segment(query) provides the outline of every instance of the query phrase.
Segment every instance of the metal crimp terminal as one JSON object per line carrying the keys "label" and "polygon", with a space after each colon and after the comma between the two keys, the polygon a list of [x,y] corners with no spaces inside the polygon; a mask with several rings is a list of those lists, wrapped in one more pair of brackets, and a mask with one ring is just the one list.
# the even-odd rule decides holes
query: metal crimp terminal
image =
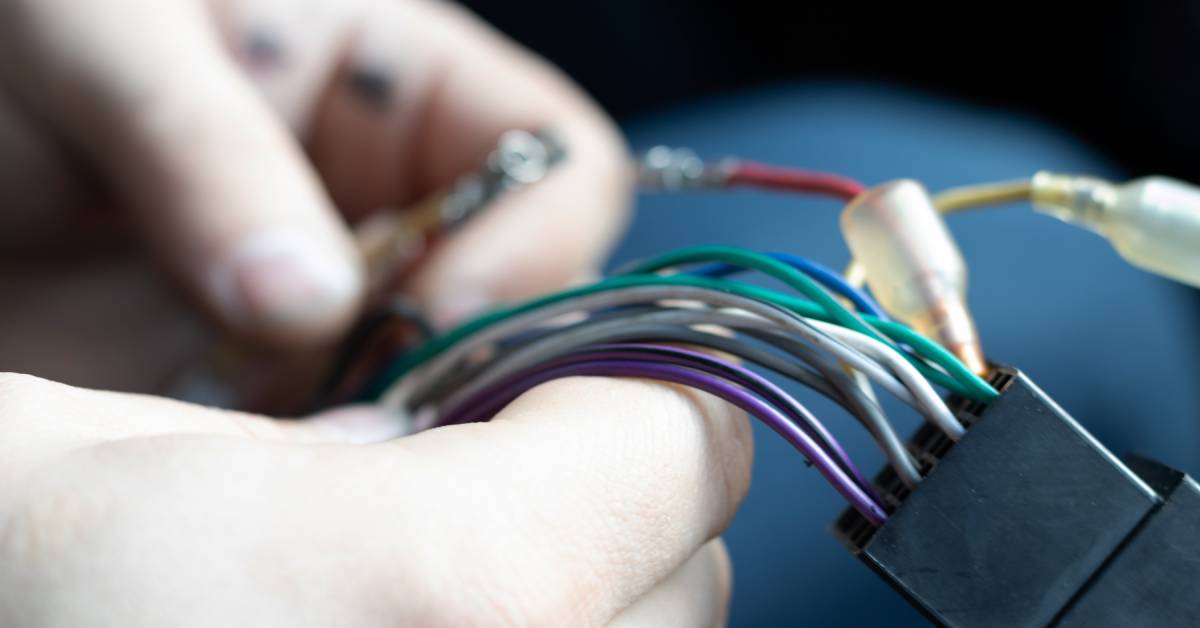
{"label": "metal crimp terminal", "polygon": [[706,165],[692,150],[685,148],[676,148],[660,145],[648,150],[638,164],[638,181],[641,186],[666,190],[691,189],[709,187],[718,183],[719,173],[724,169],[714,169]]}
{"label": "metal crimp terminal", "polygon": [[482,168],[475,172],[465,175],[456,181],[450,194],[446,197],[441,210],[442,222],[445,228],[452,227],[495,200],[500,195],[540,181],[566,156],[565,148],[553,132],[546,130],[531,132],[519,129],[508,130],[500,136],[496,147],[487,157]]}

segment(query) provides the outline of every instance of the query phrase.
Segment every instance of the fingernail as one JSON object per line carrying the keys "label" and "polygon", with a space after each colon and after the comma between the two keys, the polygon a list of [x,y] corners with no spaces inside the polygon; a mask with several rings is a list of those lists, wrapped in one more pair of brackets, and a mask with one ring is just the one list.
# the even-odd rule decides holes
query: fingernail
{"label": "fingernail", "polygon": [[242,328],[277,330],[319,323],[340,312],[357,296],[362,278],[350,260],[304,233],[289,231],[273,231],[255,235],[240,244],[213,275],[213,288],[223,313],[234,326]]}
{"label": "fingernail", "polygon": [[347,406],[324,412],[307,419],[308,424],[337,440],[355,444],[367,444],[391,440],[413,433],[413,424],[411,416],[376,405],[363,404],[361,405]]}
{"label": "fingernail", "polygon": [[431,316],[433,324],[440,329],[447,329],[463,322],[485,311],[494,304],[495,299],[485,290],[456,286],[452,284],[447,287],[447,292],[435,298],[431,306]]}

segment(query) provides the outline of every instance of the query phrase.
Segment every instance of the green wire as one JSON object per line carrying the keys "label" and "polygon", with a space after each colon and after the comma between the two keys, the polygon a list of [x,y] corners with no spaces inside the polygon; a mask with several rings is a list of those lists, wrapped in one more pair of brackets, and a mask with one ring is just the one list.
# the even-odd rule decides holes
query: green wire
{"label": "green wire", "polygon": [[[669,252],[635,264],[625,274],[650,274],[676,267],[705,262],[720,262],[761,272],[786,284],[809,298],[823,309],[827,316],[823,317],[815,314],[803,314],[811,318],[819,318],[865,334],[895,348],[895,343],[879,331],[879,324],[887,321],[869,323],[845,307],[822,287],[804,273],[789,265],[756,251],[728,246],[708,245],[690,247]],[[948,378],[906,352],[900,352],[930,380],[947,388],[952,388]],[[775,302],[799,312],[797,303]],[[940,346],[921,337],[927,346],[943,350]],[[811,311],[811,304],[807,304],[804,311]],[[785,295],[776,293],[780,297],[791,299]],[[971,380],[959,377],[965,383]],[[954,364],[962,365],[955,359]]]}
{"label": "green wire", "polygon": [[[952,354],[940,345],[899,322],[880,319],[864,314],[862,318],[897,343],[909,345],[920,356],[943,368],[939,371],[901,351],[922,375],[934,383],[963,396],[979,401],[988,402],[1000,395],[990,384],[968,369]],[[771,302],[791,310],[805,317],[829,321],[814,306],[812,302],[789,295],[746,284],[748,296]]]}
{"label": "green wire", "polygon": [[[687,286],[717,290],[775,304],[793,311],[801,316],[834,322],[830,313],[811,301],[752,285],[718,279],[692,276],[625,275],[608,278],[596,283],[555,293],[516,305],[491,311],[461,325],[443,335],[433,339],[388,365],[366,388],[366,398],[377,398],[395,381],[412,369],[479,331],[504,320],[557,302],[601,292],[641,286]],[[939,345],[901,324],[864,315],[862,319],[896,342],[909,345],[919,354],[945,371],[938,370],[920,361],[915,362],[916,367],[931,381],[955,393],[974,400],[987,402],[999,395],[990,385],[969,370],[954,356]]]}

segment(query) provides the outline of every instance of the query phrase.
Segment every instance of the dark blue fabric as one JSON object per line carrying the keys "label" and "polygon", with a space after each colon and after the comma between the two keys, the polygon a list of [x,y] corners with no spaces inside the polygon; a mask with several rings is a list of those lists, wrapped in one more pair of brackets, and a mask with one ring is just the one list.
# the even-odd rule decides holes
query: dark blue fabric
{"label": "dark blue fabric", "polygon": [[[1196,300],[1190,290],[1127,266],[1102,238],[1016,207],[966,213],[949,220],[971,268],[970,301],[990,358],[1020,367],[1117,454],[1141,451],[1196,473],[1200,472],[1199,394],[1194,384],[1199,363]],[[1022,177],[1039,169],[1121,176],[1083,144],[1037,121],[879,86],[832,85],[778,86],[710,101],[627,122],[626,127],[635,149],[658,143],[686,145],[713,159],[727,154],[843,173],[870,183],[915,176],[934,190],[955,185]],[[829,534],[830,525],[845,503],[772,432],[756,426],[757,455],[751,492],[726,537],[736,566],[731,626],[920,626],[923,620]],[[614,258],[614,265],[684,245],[725,244],[798,253],[839,269],[849,258],[838,230],[838,205],[827,200],[745,191],[723,193],[651,194],[640,197],[637,219]],[[873,472],[883,461],[862,430],[834,406],[803,390],[796,394],[826,421],[865,469]],[[906,432],[916,424],[912,413],[892,403],[887,406]]]}

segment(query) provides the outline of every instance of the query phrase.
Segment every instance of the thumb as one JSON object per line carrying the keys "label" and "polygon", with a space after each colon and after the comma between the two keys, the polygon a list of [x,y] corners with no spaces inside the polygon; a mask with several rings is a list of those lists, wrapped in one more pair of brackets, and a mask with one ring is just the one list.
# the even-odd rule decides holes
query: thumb
{"label": "thumb", "polygon": [[318,342],[340,331],[353,315],[363,289],[361,264],[349,235],[294,138],[258,96],[223,49],[210,17],[198,3],[131,0],[80,3],[61,0],[16,0],[0,6],[0,77],[9,82],[20,99],[82,151],[125,199],[148,242],[208,310],[235,332],[262,340],[295,343]]}

